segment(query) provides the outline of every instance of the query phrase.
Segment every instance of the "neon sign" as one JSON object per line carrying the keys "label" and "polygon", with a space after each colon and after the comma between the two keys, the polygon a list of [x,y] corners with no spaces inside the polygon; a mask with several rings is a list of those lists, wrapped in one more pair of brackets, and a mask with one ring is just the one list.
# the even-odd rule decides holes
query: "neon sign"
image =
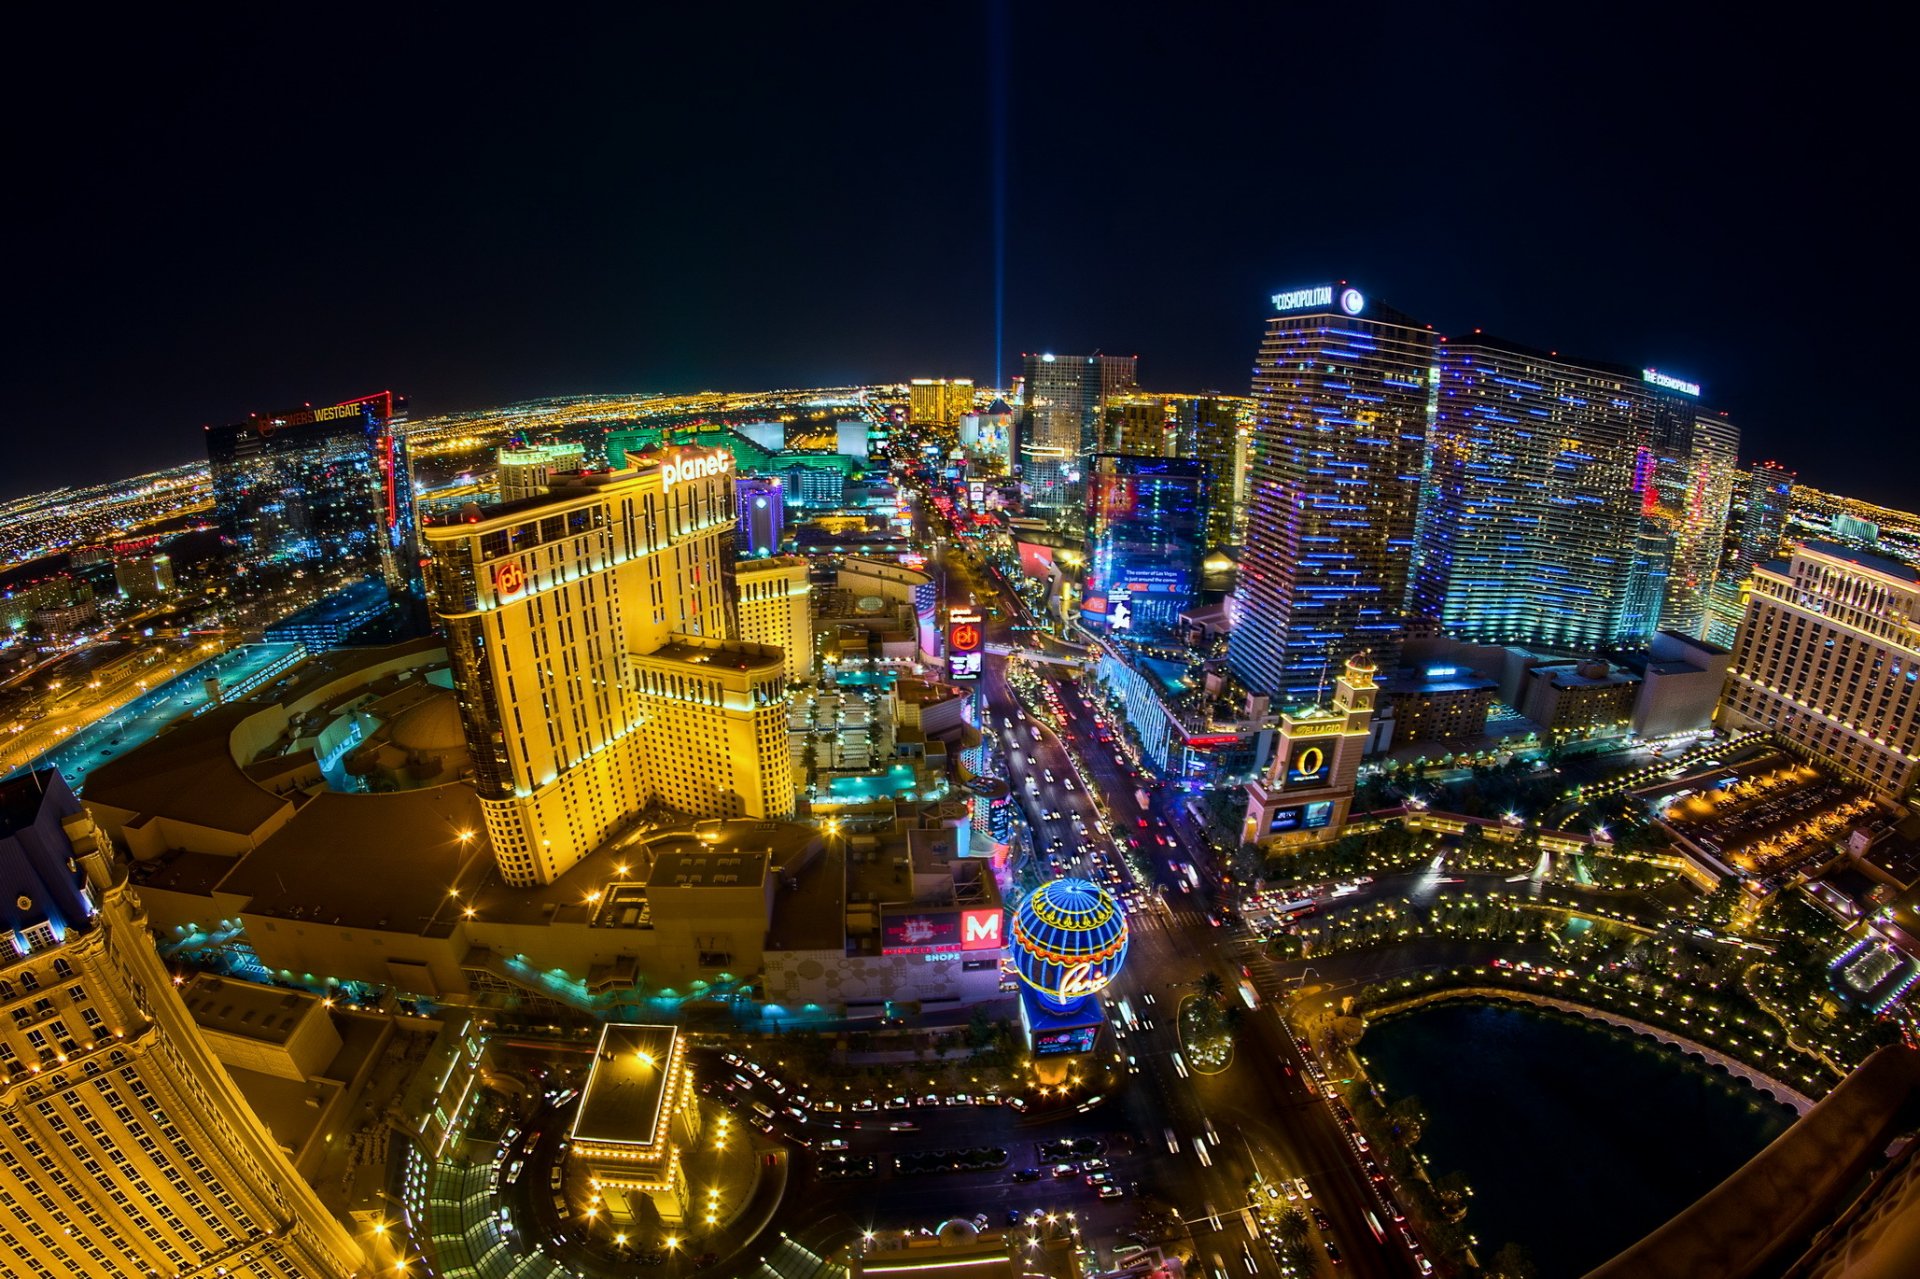
{"label": "neon sign", "polygon": [[1654,386],[1683,393],[1690,396],[1698,397],[1702,390],[1698,383],[1690,382],[1662,373],[1652,368],[1647,368],[1642,371],[1644,380]]}
{"label": "neon sign", "polygon": [[1288,291],[1273,295],[1272,300],[1276,310],[1283,312],[1322,306],[1333,305],[1333,286],[1327,285]]}
{"label": "neon sign", "polygon": [[498,595],[503,597],[518,594],[526,586],[526,575],[518,561],[509,561],[496,567],[493,573],[493,584]]}
{"label": "neon sign", "polygon": [[706,453],[680,454],[662,464],[661,468],[663,491],[670,491],[676,484],[726,473],[733,469],[734,461],[732,453],[722,447]]}

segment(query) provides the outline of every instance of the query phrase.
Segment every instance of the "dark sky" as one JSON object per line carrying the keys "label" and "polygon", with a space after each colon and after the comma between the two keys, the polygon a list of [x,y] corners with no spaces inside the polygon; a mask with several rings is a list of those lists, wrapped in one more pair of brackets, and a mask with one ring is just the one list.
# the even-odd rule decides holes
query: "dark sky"
{"label": "dark sky", "polygon": [[8,282],[0,423],[12,465],[0,493],[114,477],[196,456],[201,423],[391,386],[410,395],[416,416],[548,393],[809,385],[994,371],[994,101],[1006,110],[1006,360],[1023,350],[1138,352],[1150,388],[1245,390],[1269,293],[1340,277],[1448,332],[1471,329],[1688,376],[1745,429],[1749,457],[1776,456],[1821,486],[1918,507],[1902,315],[1913,289],[1911,96],[1894,29],[1814,29],[1846,8],[1798,10],[1790,27],[1741,29],[1738,6],[1695,21],[1667,7],[1366,5],[1352,21],[1309,18],[1303,5],[1015,5],[999,42],[985,6],[898,5],[523,5],[490,20],[480,6],[256,6],[217,18],[169,5],[130,20],[97,8],[65,28],[15,29],[5,82]]}

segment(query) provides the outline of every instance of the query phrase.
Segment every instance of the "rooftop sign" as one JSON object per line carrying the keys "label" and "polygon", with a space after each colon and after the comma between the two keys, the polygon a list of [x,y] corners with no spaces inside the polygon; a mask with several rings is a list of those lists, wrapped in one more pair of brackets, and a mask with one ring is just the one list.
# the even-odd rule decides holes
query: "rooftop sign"
{"label": "rooftop sign", "polygon": [[1690,382],[1664,374],[1652,368],[1645,368],[1642,375],[1646,382],[1654,386],[1683,393],[1690,396],[1698,397],[1702,390],[1698,383]]}

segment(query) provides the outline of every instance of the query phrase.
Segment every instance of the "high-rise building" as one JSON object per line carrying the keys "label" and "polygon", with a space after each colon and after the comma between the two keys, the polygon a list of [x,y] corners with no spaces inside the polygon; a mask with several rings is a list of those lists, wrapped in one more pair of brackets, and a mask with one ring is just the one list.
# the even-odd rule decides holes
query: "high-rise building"
{"label": "high-rise building", "polygon": [[972,411],[974,396],[974,384],[971,379],[941,379],[915,378],[909,384],[909,424],[957,427],[962,414]]}
{"label": "high-rise building", "polygon": [[[759,679],[756,656],[744,694],[733,675],[710,677],[707,666],[727,666],[679,638],[731,639],[734,519],[732,457],[725,449],[668,451],[633,470],[560,476],[544,496],[486,510],[476,507],[427,531],[434,607],[445,635],[493,851],[507,882],[518,885],[549,883],[650,804],[702,796],[702,816],[779,816],[791,811],[792,796],[768,812],[760,786],[735,786],[719,774],[683,788],[676,770],[689,760],[678,743],[656,748],[642,727],[655,720],[655,702],[673,695],[737,711],[736,700],[784,699],[780,657],[773,655],[774,679]],[[637,662],[651,654],[650,683],[643,698]],[[765,774],[758,758],[733,760],[742,773]],[[728,763],[702,755],[700,768]]]}
{"label": "high-rise building", "polygon": [[543,494],[555,475],[580,470],[585,461],[584,448],[578,444],[550,443],[499,451],[496,456],[498,497],[501,502],[520,501]]}
{"label": "high-rise building", "polygon": [[1175,631],[1180,613],[1198,594],[1204,523],[1205,470],[1197,460],[1097,453],[1091,460],[1086,521],[1088,537],[1083,612],[1112,631],[1157,638]]}
{"label": "high-rise building", "polygon": [[1657,623],[1672,542],[1666,527],[1651,519],[1655,404],[1635,370],[1569,358],[1477,335],[1442,344],[1414,600],[1416,610],[1462,640],[1582,649],[1646,643]]}
{"label": "high-rise building", "polygon": [[779,554],[784,534],[785,484],[779,477],[754,476],[739,479],[736,483],[736,505],[738,512],[738,551],[744,556],[770,556]]}
{"label": "high-rise building", "polygon": [[1162,457],[1175,455],[1174,438],[1178,420],[1173,397],[1133,392],[1116,396],[1107,402],[1100,447],[1103,452],[1135,456]]}
{"label": "high-rise building", "polygon": [[1659,491],[1662,512],[1670,522],[1673,543],[1659,628],[1698,638],[1704,635],[1709,619],[1713,590],[1721,574],[1733,492],[1737,475],[1740,431],[1722,415],[1701,413],[1694,416],[1689,443],[1672,487],[1662,481]]}
{"label": "high-rise building", "polygon": [[57,772],[26,775],[0,786],[0,1004],[12,1015],[0,1021],[0,1251],[6,1275],[144,1279],[160,1275],[319,1279],[369,1274],[361,1249],[298,1174],[201,1035],[155,950],[139,895],[112,861],[110,848]]}
{"label": "high-rise building", "polygon": [[744,641],[776,647],[783,650],[787,680],[797,683],[813,679],[815,647],[811,610],[811,587],[806,559],[798,556],[742,560],[736,571],[740,636]]}
{"label": "high-rise building", "polygon": [[784,819],[795,813],[796,791],[787,738],[788,695],[785,657],[780,647],[680,634],[657,649],[630,658],[640,712],[636,733],[639,762],[653,798],[677,812],[706,817]]}
{"label": "high-rise building", "polygon": [[1064,524],[1076,524],[1082,514],[1086,459],[1096,452],[1110,399],[1137,386],[1137,358],[1096,354],[1088,356],[1024,355],[1024,398],[1018,451],[1027,506]]}
{"label": "high-rise building", "polygon": [[1277,294],[1254,369],[1248,524],[1236,595],[1228,658],[1234,674],[1254,692],[1316,699],[1341,671],[1347,658],[1370,649],[1382,668],[1394,668],[1409,589],[1433,389],[1434,335],[1414,321],[1344,285],[1324,285]]}
{"label": "high-rise building", "polygon": [[330,406],[250,417],[246,423],[206,429],[216,512],[223,538],[248,562],[362,568],[382,575],[390,585],[418,587],[419,575],[411,462],[403,431],[404,403],[388,391]]}
{"label": "high-rise building", "polygon": [[1210,394],[1178,398],[1173,405],[1173,456],[1200,460],[1205,470],[1205,538],[1207,547],[1239,545],[1244,530],[1249,432],[1244,423],[1248,404],[1247,400]]}
{"label": "high-rise building", "polygon": [[117,559],[113,563],[114,580],[123,599],[138,602],[154,602],[172,595],[175,588],[175,583],[170,556],[162,554],[138,553]]}
{"label": "high-rise building", "polygon": [[1738,542],[1729,574],[1736,582],[1744,579],[1758,564],[1777,558],[1781,552],[1796,473],[1769,460],[1753,464],[1742,483],[1743,511]]}
{"label": "high-rise building", "polygon": [[1727,732],[1760,730],[1886,799],[1904,800],[1920,772],[1920,573],[1908,565],[1829,542],[1811,542],[1795,547],[1788,563],[1762,562],[1751,571],[1752,588],[1737,637],[1716,723]]}

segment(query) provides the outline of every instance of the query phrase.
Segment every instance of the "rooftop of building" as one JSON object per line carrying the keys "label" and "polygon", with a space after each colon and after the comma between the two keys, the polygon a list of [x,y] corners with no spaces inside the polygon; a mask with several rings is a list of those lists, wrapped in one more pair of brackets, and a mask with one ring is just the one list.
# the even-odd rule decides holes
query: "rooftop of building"
{"label": "rooftop of building", "polygon": [[669,1085],[680,1058],[677,1027],[614,1023],[604,1026],[571,1132],[573,1140],[651,1146],[664,1137],[665,1103],[675,1088]]}
{"label": "rooftop of building", "polygon": [[476,888],[491,859],[480,801],[469,785],[450,785],[384,794],[321,793],[250,854],[220,883],[220,891],[248,898],[248,913],[288,920],[309,920],[351,927],[446,935],[460,914],[449,890]]}
{"label": "rooftop of building", "polygon": [[1543,676],[1551,681],[1554,687],[1566,689],[1586,689],[1627,686],[1640,682],[1640,677],[1632,672],[1601,662],[1569,662],[1546,662],[1535,666],[1529,672],[1530,676]]}
{"label": "rooftop of building", "polygon": [[369,578],[352,584],[268,625],[267,632],[318,626],[335,626],[355,620],[368,609],[385,606],[389,597],[385,583],[377,579]]}
{"label": "rooftop of building", "polygon": [[1870,572],[1893,579],[1904,584],[1920,584],[1920,570],[1902,562],[1854,548],[1837,542],[1814,539],[1798,543],[1798,550],[1845,562]]}
{"label": "rooftop of building", "polygon": [[277,816],[290,802],[253,783],[233,756],[230,740],[239,724],[262,709],[260,704],[243,702],[220,706],[169,727],[149,741],[116,758],[105,760],[89,772],[86,785],[88,802],[140,815],[159,817],[215,830],[251,833]]}
{"label": "rooftop of building", "polygon": [[707,639],[695,636],[677,636],[652,652],[636,656],[636,660],[647,662],[675,663],[741,671],[784,667],[784,653],[779,647],[745,641]]}
{"label": "rooftop of building", "polygon": [[1497,681],[1486,678],[1473,671],[1454,668],[1431,669],[1401,668],[1380,681],[1381,690],[1388,695],[1440,694],[1444,693],[1497,690]]}
{"label": "rooftop of building", "polygon": [[325,1012],[320,995],[201,974],[181,991],[183,1001],[196,1023],[202,1028],[271,1044],[286,1044],[305,1017]]}
{"label": "rooftop of building", "polygon": [[[62,823],[82,810],[58,772],[32,772],[0,784],[0,931],[20,930],[52,919],[67,927],[83,927],[89,915],[80,892],[85,873],[74,868],[73,856]],[[11,945],[0,951],[0,962],[10,962],[15,956]]]}
{"label": "rooftop of building", "polygon": [[783,890],[775,896],[766,942],[767,949],[794,951],[842,949],[846,938],[846,922],[848,853],[844,841],[829,841],[816,858],[784,875]]}
{"label": "rooftop of building", "polygon": [[646,882],[650,891],[668,887],[759,887],[764,885],[770,868],[770,856],[765,852],[737,848],[723,849],[700,847],[656,853]]}

